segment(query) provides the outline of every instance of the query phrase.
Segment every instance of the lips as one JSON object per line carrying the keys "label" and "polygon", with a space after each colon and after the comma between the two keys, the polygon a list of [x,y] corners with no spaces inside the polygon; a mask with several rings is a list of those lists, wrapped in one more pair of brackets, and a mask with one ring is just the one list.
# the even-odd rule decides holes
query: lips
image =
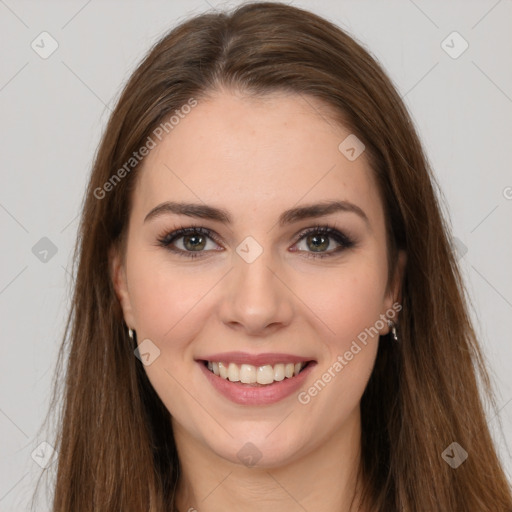
{"label": "lips", "polygon": [[282,353],[268,353],[255,355],[241,352],[229,352],[210,355],[196,359],[207,379],[218,392],[235,403],[245,405],[266,405],[279,401],[299,389],[316,364],[314,358]]}

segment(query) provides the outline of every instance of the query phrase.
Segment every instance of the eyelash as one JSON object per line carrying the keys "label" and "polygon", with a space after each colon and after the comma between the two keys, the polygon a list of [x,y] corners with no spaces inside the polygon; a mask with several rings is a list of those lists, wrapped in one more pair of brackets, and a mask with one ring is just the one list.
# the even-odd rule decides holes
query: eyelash
{"label": "eyelash", "polygon": [[[174,241],[186,235],[201,234],[211,239],[220,245],[220,241],[215,233],[207,228],[199,227],[184,227],[182,226],[175,230],[170,232],[165,232],[159,236],[157,240],[159,245],[176,254],[193,259],[199,257],[207,251],[185,251],[170,246]],[[306,257],[319,258],[331,257],[344,250],[355,246],[355,241],[351,238],[334,227],[329,225],[319,225],[302,231],[299,235],[294,245],[311,234],[320,234],[327,235],[341,245],[332,251],[322,253],[306,252]]]}

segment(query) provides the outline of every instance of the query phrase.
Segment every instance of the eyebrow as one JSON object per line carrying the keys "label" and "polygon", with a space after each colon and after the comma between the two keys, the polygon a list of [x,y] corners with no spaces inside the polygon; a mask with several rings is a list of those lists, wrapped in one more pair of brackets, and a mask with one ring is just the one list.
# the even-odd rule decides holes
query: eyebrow
{"label": "eyebrow", "polygon": [[[348,201],[334,200],[292,208],[285,211],[280,215],[278,222],[280,226],[283,226],[306,219],[320,217],[339,212],[349,212],[354,213],[364,220],[368,227],[371,228],[369,220],[364,211],[358,206]],[[185,215],[190,217],[206,219],[220,222],[227,225],[232,223],[232,218],[228,211],[224,209],[198,203],[189,203],[166,201],[153,208],[145,217],[144,223],[150,220],[165,214]]]}

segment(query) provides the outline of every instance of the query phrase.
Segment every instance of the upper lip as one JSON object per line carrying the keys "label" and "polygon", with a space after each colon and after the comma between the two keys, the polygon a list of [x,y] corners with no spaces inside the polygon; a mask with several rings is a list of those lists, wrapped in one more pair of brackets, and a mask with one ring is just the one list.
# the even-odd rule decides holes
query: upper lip
{"label": "upper lip", "polygon": [[312,361],[315,359],[314,358],[282,353],[269,353],[253,354],[237,351],[232,352],[226,352],[208,355],[197,359],[202,361],[221,362],[228,364],[233,363],[240,365],[243,364],[247,364],[255,366],[273,365],[281,363],[298,363]]}

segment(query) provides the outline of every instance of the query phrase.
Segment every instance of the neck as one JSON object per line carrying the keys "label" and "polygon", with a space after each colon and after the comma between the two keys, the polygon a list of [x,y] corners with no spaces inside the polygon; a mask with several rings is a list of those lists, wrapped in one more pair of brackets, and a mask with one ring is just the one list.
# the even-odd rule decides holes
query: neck
{"label": "neck", "polygon": [[316,444],[300,458],[270,468],[249,467],[229,461],[217,455],[173,421],[173,428],[181,469],[177,490],[177,504],[179,512],[218,512],[226,510],[237,510],[245,512],[254,512],[264,510],[285,510],[335,512],[358,512],[359,490],[358,468],[360,461],[361,432],[359,407],[357,408],[341,428],[328,439]]}

